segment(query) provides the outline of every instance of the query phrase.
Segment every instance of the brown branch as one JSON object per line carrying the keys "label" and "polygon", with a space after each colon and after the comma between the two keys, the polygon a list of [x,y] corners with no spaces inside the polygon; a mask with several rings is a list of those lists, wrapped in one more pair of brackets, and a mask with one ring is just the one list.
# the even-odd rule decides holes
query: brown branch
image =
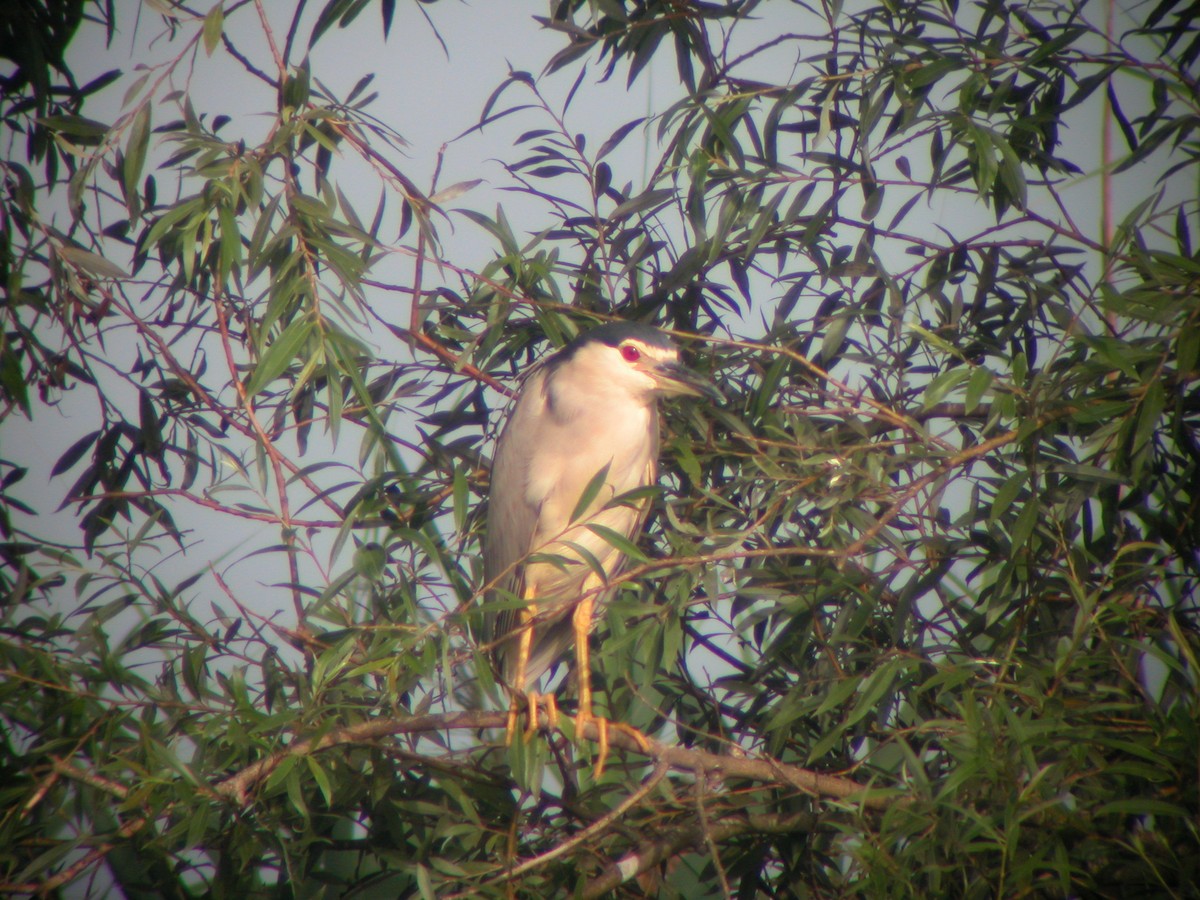
{"label": "brown branch", "polygon": [[786,816],[759,814],[722,821],[706,829],[699,824],[675,830],[662,837],[642,842],[635,851],[614,862],[610,862],[601,873],[585,884],[580,896],[584,898],[598,898],[607,895],[624,883],[686,850],[703,845],[707,838],[713,842],[724,841],[741,834],[754,832],[767,833],[783,833],[814,830],[818,821],[817,814],[805,812]]}
{"label": "brown branch", "polygon": [[[297,740],[285,749],[258,761],[215,785],[214,793],[241,805],[248,805],[252,799],[253,790],[287,759],[341,746],[370,743],[389,736],[438,731],[504,728],[508,714],[504,711],[466,711],[457,713],[420,715],[407,718],[386,718],[333,729],[316,738]],[[844,777],[824,774],[797,766],[768,759],[716,754],[701,750],[672,745],[650,738],[648,754],[652,759],[673,769],[692,772],[697,775],[741,778],[756,782],[784,784],[815,797],[859,801],[868,809],[882,810],[894,799],[869,792],[869,787]],[[631,752],[641,752],[636,739],[620,731],[610,730],[609,744]],[[581,730],[583,737],[595,741],[599,736],[597,725],[588,721]],[[544,717],[539,723],[543,732],[552,731]]]}
{"label": "brown branch", "polygon": [[282,55],[276,43],[273,30],[270,24],[261,0],[254,0],[254,5],[259,17],[263,32],[265,36],[273,59],[279,74],[278,87],[282,88],[286,80],[287,74],[287,67]]}
{"label": "brown branch", "polygon": [[[103,842],[63,870],[41,882],[16,883],[10,882],[0,882],[0,892],[7,894],[34,894],[40,896],[49,896],[76,879],[114,849],[118,845],[110,842]],[[146,817],[137,817],[123,824],[116,832],[117,837],[128,838],[134,835],[150,822]]]}
{"label": "brown branch", "polygon": [[[287,490],[288,482],[283,473],[285,459],[266,430],[259,421],[253,403],[253,398],[247,394],[245,384],[238,376],[225,310],[225,302],[219,292],[214,298],[214,309],[231,379],[246,417],[271,465],[280,509],[278,519],[286,552],[294,608],[298,629],[305,630],[306,611],[299,586],[300,580],[296,544],[295,526],[291,518],[290,503]],[[322,497],[325,492],[318,491],[313,485],[314,493]]]}
{"label": "brown branch", "polygon": [[63,759],[51,756],[52,770],[58,775],[69,778],[111,795],[121,800],[127,799],[129,789],[124,785],[111,779],[100,776],[72,764]]}
{"label": "brown branch", "polygon": [[703,776],[695,778],[695,803],[697,814],[698,827],[701,831],[703,842],[708,853],[722,890],[722,896],[729,900],[732,896],[728,876],[724,865],[721,860],[717,836],[713,828],[706,810],[705,799],[709,779]]}
{"label": "brown branch", "polygon": [[[193,374],[174,357],[170,344],[145,321],[134,312],[132,306],[122,303],[115,294],[97,285],[98,289],[111,305],[132,322],[138,333],[154,345],[156,355],[165,361],[174,376],[180,379],[199,400],[219,417],[223,424],[227,424],[253,441],[260,432],[249,423],[239,421],[228,414],[224,406],[202,387]],[[301,482],[325,505],[337,515],[343,514],[341,508],[295,463],[280,455],[279,460],[293,478]],[[222,336],[234,386],[244,389],[231,356],[230,340],[227,327]],[[217,309],[223,316],[223,308],[218,297]],[[219,318],[218,325],[224,321]]]}
{"label": "brown branch", "polygon": [[444,363],[476,380],[488,385],[505,396],[511,397],[515,395],[514,391],[489,374],[468,363],[464,362],[451,350],[426,333],[397,326],[388,322],[372,311],[373,315],[398,338],[415,343],[431,353]]}
{"label": "brown branch", "polygon": [[[805,557],[848,560],[864,552],[867,546],[905,507],[922,490],[955,469],[962,467],[998,448],[1014,442],[1027,430],[1012,429],[947,456],[928,473],[909,482],[890,504],[854,542],[842,548],[836,548],[790,545],[719,551],[691,556],[656,559],[626,569],[594,590],[598,593],[607,591],[620,584],[663,569],[759,558]],[[1035,430],[1072,413],[1075,409],[1068,407],[1040,417],[1029,430]]]}
{"label": "brown branch", "polygon": [[317,654],[328,648],[328,645],[307,631],[287,628],[276,623],[269,617],[247,607],[240,601],[215,567],[210,566],[210,573],[228,600],[235,606],[254,633],[256,640],[264,646],[270,646],[270,642],[255,622],[261,622],[271,629],[274,634],[296,647],[304,647]]}
{"label": "brown branch", "polygon": [[654,769],[637,789],[614,808],[568,839],[539,855],[523,861],[507,871],[501,876],[461,894],[450,895],[447,900],[474,895],[480,888],[510,880],[531,870],[542,866],[564,855],[590,838],[603,832],[656,788],[666,775],[669,767],[665,760],[660,759]]}
{"label": "brown branch", "polygon": [[[108,499],[133,499],[172,496],[180,497],[202,507],[240,518],[277,524],[280,520],[279,514],[271,513],[259,513],[217,502],[184,489],[172,488],[159,488],[142,491],[111,491],[68,498],[68,502],[83,503]],[[312,520],[291,518],[290,523],[292,527],[331,529],[343,527],[344,522],[339,520]]]}
{"label": "brown branch", "polygon": [[[372,166],[383,170],[405,198],[412,206],[416,215],[425,217],[433,210],[440,211],[407,175],[371,146],[357,131],[351,123],[328,118],[325,123],[348,143]],[[419,294],[419,286],[414,291],[414,302]]]}
{"label": "brown branch", "polygon": [[[238,421],[228,414],[225,407],[200,383],[189,367],[181,364],[174,354],[170,343],[147,322],[135,313],[132,305],[121,301],[115,292],[109,290],[97,282],[95,287],[107,304],[114,308],[132,323],[137,333],[153,346],[154,353],[167,367],[175,378],[182,382],[201,404],[218,417],[223,426],[231,427],[247,437],[252,437],[253,433],[247,424]],[[75,272],[80,273],[81,269],[75,264]]]}
{"label": "brown branch", "polygon": [[[41,896],[48,896],[73,881],[118,846],[114,842],[105,841],[98,844],[72,864],[43,881],[22,883],[0,882],[0,892],[7,894],[35,894]],[[111,795],[121,801],[128,797],[128,788],[119,783],[92,773],[58,757],[51,756],[52,777],[66,777]],[[130,838],[149,823],[149,818],[138,816],[122,824],[116,831],[117,837]],[[30,811],[45,791],[40,789],[33,800],[26,804],[25,811]],[[49,781],[42,787],[48,787]]]}

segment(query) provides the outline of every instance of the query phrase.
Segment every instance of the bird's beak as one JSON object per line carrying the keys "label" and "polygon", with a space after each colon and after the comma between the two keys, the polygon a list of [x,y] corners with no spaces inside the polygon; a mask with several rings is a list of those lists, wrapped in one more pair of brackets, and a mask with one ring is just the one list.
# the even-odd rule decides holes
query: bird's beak
{"label": "bird's beak", "polygon": [[667,363],[654,368],[654,375],[659,392],[669,395],[703,396],[715,401],[724,400],[723,396],[712,383],[690,368],[677,363]]}

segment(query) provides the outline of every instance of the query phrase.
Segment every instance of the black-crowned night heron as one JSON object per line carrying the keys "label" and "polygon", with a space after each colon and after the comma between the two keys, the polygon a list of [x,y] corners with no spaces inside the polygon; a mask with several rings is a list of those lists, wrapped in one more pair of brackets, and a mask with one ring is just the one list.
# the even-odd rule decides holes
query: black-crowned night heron
{"label": "black-crowned night heron", "polygon": [[[484,559],[489,604],[518,600],[520,605],[486,615],[484,637],[493,648],[499,674],[513,696],[505,737],[512,742],[521,694],[527,698],[530,736],[537,728],[538,701],[542,699],[553,722],[558,718],[553,695],[539,696],[533,686],[574,642],[579,704],[575,722],[577,737],[586,721],[596,723],[600,743],[597,774],[603,769],[609,723],[592,715],[588,638],[606,581],[620,571],[626,556],[603,535],[606,529],[634,541],[645,516],[645,503],[612,504],[613,498],[655,482],[659,445],[658,397],[683,395],[720,397],[711,385],[680,363],[678,348],[657,328],[636,323],[612,323],[589,330],[529,373],[498,440],[492,469]],[[611,723],[634,737],[646,749],[645,737],[627,725]]]}

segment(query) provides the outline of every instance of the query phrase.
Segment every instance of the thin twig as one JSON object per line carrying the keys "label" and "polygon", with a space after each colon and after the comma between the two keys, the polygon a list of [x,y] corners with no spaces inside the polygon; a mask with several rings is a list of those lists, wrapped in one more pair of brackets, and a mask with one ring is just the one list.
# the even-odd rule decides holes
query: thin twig
{"label": "thin twig", "polygon": [[720,853],[712,829],[704,802],[707,785],[707,775],[702,773],[695,778],[695,793],[697,814],[700,828],[721,887],[723,896],[728,900],[732,898],[730,886],[725,868],[720,859]]}
{"label": "thin twig", "polygon": [[[660,759],[653,770],[643,781],[640,787],[615,807],[569,839],[543,853],[524,861],[505,872],[503,876],[478,887],[485,887],[493,883],[500,883],[542,866],[560,857],[592,837],[604,831],[656,788],[666,775],[670,765],[664,760]],[[451,897],[468,896],[464,894],[451,895]]]}
{"label": "thin twig", "polygon": [[[101,500],[154,498],[168,496],[180,497],[200,506],[229,515],[250,520],[274,523],[279,523],[280,519],[278,514],[266,512],[256,512],[227,504],[217,502],[187,490],[175,488],[157,488],[143,491],[109,491],[93,494],[75,496],[67,498],[67,502],[76,503],[85,503]],[[340,520],[314,520],[291,518],[290,523],[292,527],[329,529],[343,527],[344,522]]]}
{"label": "thin twig", "polygon": [[291,518],[288,482],[283,473],[285,459],[266,430],[259,421],[253,403],[253,398],[247,393],[244,382],[238,378],[225,311],[225,301],[219,294],[214,300],[214,307],[231,379],[244,413],[270,463],[275,482],[279,508],[278,522],[281,527],[282,537],[286,552],[293,603],[298,628],[303,631],[306,618],[306,611],[299,585],[301,584],[297,555],[295,527]]}
{"label": "thin twig", "polygon": [[639,844],[636,850],[607,865],[601,873],[585,884],[579,896],[587,900],[593,900],[607,895],[626,882],[688,849],[699,845],[709,836],[713,842],[724,841],[740,834],[752,832],[769,833],[782,833],[814,830],[819,822],[815,813],[803,812],[786,816],[765,814],[751,815],[717,823],[707,835],[699,826],[691,826],[673,831],[664,836]]}

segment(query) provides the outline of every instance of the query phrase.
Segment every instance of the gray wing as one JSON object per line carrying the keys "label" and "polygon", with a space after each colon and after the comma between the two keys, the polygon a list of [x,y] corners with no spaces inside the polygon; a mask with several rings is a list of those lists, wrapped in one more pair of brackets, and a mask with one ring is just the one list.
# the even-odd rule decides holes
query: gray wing
{"label": "gray wing", "polygon": [[[530,552],[538,520],[539,505],[531,500],[526,489],[528,478],[527,468],[531,455],[525,443],[534,432],[533,421],[544,403],[543,372],[540,368],[530,375],[514,404],[498,440],[491,473],[487,515],[488,526],[484,544],[484,583],[490,585],[484,603],[495,604],[522,597],[524,568],[522,562]],[[483,635],[490,645],[516,630],[519,618],[515,608],[485,613]],[[508,642],[495,645],[492,652],[504,676],[506,657],[516,655],[506,653]]]}

